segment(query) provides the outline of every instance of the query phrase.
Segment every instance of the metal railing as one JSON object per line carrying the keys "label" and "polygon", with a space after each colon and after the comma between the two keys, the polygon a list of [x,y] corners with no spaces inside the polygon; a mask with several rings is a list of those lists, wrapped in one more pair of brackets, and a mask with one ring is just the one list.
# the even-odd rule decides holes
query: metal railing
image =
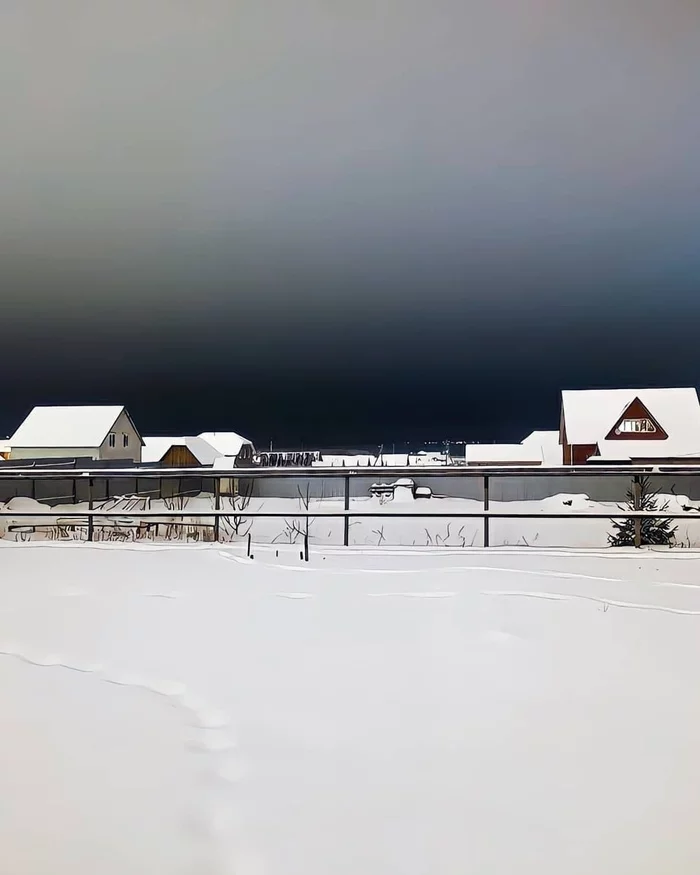
{"label": "metal railing", "polygon": [[[633,519],[635,523],[635,546],[641,546],[641,524],[644,519],[694,519],[688,512],[671,512],[662,509],[650,511],[623,509],[600,511],[546,511],[538,512],[491,510],[490,485],[494,479],[557,477],[615,478],[629,477],[636,496],[639,492],[642,478],[655,476],[700,477],[700,465],[563,466],[554,468],[508,466],[500,467],[430,466],[347,468],[235,468],[227,470],[200,468],[147,468],[97,469],[80,471],[61,469],[12,468],[10,462],[0,466],[0,481],[70,481],[87,483],[88,510],[56,511],[0,509],[0,518],[71,520],[74,526],[87,525],[87,539],[93,541],[95,521],[124,518],[169,524],[171,520],[210,520],[209,524],[193,523],[188,524],[214,528],[214,540],[220,540],[220,521],[226,518],[289,518],[290,511],[250,510],[246,508],[221,508],[221,481],[268,479],[343,479],[343,510],[296,509],[292,515],[300,519],[344,519],[343,546],[349,546],[350,521],[357,518],[480,519],[483,523],[483,547],[490,546],[490,520],[560,520]],[[350,508],[351,493],[350,484],[353,479],[377,479],[379,474],[384,481],[388,478],[460,478],[481,480],[482,486],[482,510],[465,511],[360,510]],[[212,510],[198,511],[170,508],[161,511],[94,508],[94,481],[131,480],[184,480],[189,477],[214,482],[214,506]]]}

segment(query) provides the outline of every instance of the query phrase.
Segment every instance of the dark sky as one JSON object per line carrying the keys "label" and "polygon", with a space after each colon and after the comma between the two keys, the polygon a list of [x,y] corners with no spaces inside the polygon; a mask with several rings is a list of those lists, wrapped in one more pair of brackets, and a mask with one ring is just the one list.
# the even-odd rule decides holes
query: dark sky
{"label": "dark sky", "polygon": [[3,368],[0,432],[10,433],[35,403],[125,402],[145,434],[233,429],[264,443],[329,445],[427,439],[518,440],[534,427],[556,427],[559,389],[592,386],[697,385],[700,356],[700,4],[693,0],[355,0],[5,0],[0,9],[0,86],[3,114],[0,142],[0,334]]}

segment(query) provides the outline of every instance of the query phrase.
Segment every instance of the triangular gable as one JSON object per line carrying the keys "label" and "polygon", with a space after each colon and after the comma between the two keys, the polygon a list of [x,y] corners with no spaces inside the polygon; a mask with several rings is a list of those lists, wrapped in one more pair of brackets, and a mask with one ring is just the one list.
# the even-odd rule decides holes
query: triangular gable
{"label": "triangular gable", "polygon": [[122,407],[119,413],[106,433],[103,439],[100,443],[100,445],[107,439],[109,435],[114,429],[117,423],[123,414],[126,416],[138,439],[141,447],[145,447],[145,441],[136,427],[132,418],[126,407]]}
{"label": "triangular gable", "polygon": [[668,435],[656,419],[637,396],[627,406],[607,436],[605,440],[668,440]]}

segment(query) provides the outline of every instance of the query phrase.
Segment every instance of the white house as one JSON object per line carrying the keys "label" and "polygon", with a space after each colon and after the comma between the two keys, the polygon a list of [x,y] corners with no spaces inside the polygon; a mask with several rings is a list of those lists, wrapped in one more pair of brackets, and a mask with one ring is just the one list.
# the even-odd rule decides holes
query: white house
{"label": "white house", "polygon": [[11,461],[38,458],[87,458],[95,460],[111,460],[120,459],[131,462],[141,462],[143,441],[130,416],[124,406],[64,406],[60,407],[35,407],[9,440]]}
{"label": "white house", "polygon": [[604,462],[640,462],[682,463],[700,458],[700,402],[695,388],[671,388],[667,389],[625,389],[566,391],[562,392],[560,435],[564,464],[584,464],[589,461]]}

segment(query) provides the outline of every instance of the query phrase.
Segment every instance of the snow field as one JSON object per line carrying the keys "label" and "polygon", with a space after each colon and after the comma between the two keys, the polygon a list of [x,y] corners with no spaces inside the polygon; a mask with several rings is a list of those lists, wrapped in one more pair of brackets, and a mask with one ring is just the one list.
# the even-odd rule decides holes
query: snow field
{"label": "snow field", "polygon": [[5,702],[0,763],[5,792],[0,829],[4,868],[16,875],[144,872],[314,875],[408,873],[591,873],[696,871],[700,849],[695,823],[700,798],[700,764],[694,754],[700,723],[698,554],[691,550],[667,552],[516,550],[482,551],[314,550],[308,565],[299,562],[296,549],[258,545],[253,562],[238,547],[37,545],[0,544],[0,692]]}

